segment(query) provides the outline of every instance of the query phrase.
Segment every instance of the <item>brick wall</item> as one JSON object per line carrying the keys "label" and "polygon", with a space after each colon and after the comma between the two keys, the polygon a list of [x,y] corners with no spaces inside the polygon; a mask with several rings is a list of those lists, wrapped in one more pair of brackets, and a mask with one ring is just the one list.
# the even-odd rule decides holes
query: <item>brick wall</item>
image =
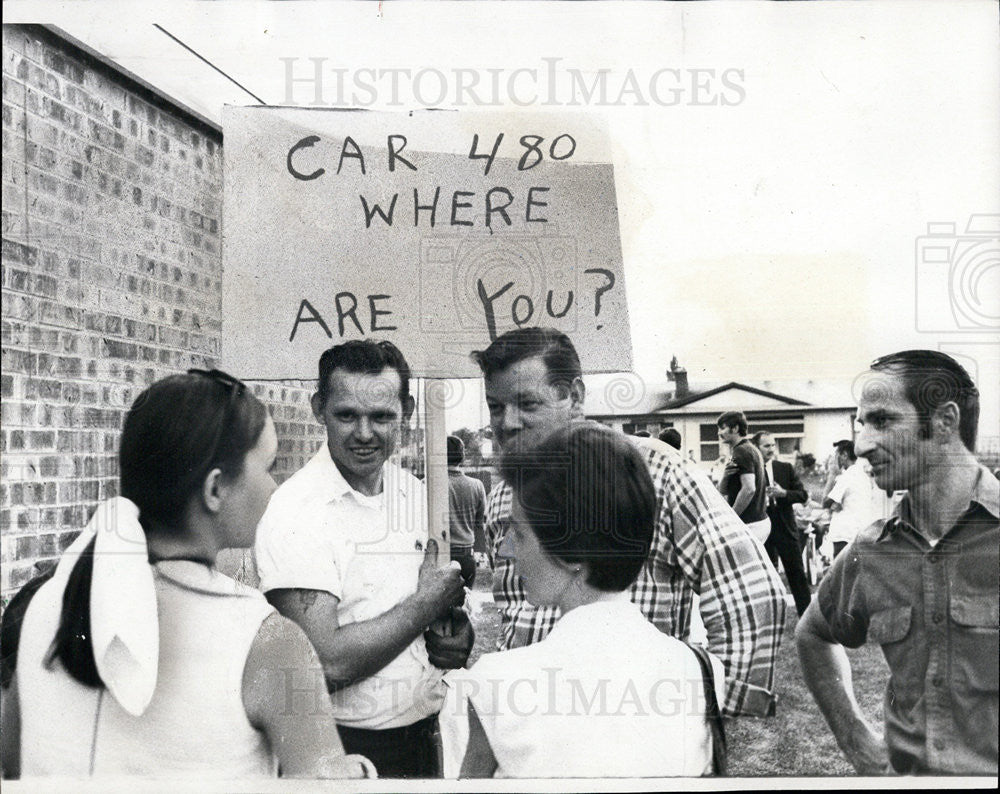
{"label": "brick wall", "polygon": [[[219,133],[37,26],[3,27],[2,374],[0,548],[0,593],[6,598],[31,576],[34,562],[54,558],[82,528],[98,501],[116,494],[118,434],[124,414],[138,393],[155,379],[193,367],[215,367],[220,348],[221,298],[222,147]],[[270,407],[280,436],[279,477],[301,467],[321,436],[307,405],[311,383],[254,384],[255,391]]]}

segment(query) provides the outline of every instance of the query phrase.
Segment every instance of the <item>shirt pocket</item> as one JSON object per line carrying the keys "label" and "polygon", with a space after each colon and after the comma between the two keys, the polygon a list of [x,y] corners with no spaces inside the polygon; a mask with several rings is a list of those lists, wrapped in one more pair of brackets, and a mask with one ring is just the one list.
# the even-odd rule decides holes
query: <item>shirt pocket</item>
{"label": "shirt pocket", "polygon": [[997,693],[1000,673],[1000,600],[994,596],[953,594],[950,605],[950,615],[952,623],[953,669],[957,684],[974,691]]}
{"label": "shirt pocket", "polygon": [[887,609],[873,613],[869,621],[868,640],[880,645],[891,673],[889,685],[898,708],[907,712],[915,706],[922,692],[922,682],[927,660],[926,648],[915,639],[912,623],[912,607],[907,605]]}
{"label": "shirt pocket", "polygon": [[876,612],[870,617],[868,635],[871,641],[884,646],[899,642],[910,633],[912,609],[910,606],[902,606]]}

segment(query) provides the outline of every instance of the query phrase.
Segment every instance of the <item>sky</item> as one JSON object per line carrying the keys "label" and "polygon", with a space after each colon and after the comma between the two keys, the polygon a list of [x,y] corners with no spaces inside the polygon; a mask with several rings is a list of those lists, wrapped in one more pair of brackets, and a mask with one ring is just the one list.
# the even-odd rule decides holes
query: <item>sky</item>
{"label": "sky", "polygon": [[[927,347],[954,353],[970,367],[983,393],[982,435],[1000,438],[1000,73],[995,2],[709,3],[186,3],[164,4],[13,2],[4,2],[6,22],[31,21],[55,25],[213,121],[220,121],[222,105],[264,103],[405,109],[430,106],[516,113],[555,109],[602,115],[612,140],[635,373],[648,382],[660,381],[673,354],[688,369],[691,382],[769,381],[773,389],[810,380],[850,384],[875,356],[902,348]],[[607,80],[608,96],[569,106],[573,81]],[[240,89],[153,25],[157,24],[246,87]],[[456,84],[475,75],[478,93],[460,95]],[[474,421],[479,400],[476,388],[463,410]],[[322,76],[322,97],[316,91],[315,68]]]}

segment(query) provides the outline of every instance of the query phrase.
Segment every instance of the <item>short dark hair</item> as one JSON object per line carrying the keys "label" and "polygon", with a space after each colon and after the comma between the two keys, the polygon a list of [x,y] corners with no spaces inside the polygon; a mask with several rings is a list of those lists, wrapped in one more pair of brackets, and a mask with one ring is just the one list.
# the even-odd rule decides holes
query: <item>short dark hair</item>
{"label": "short dark hair", "polygon": [[669,445],[678,450],[681,448],[681,436],[678,430],[674,428],[667,428],[658,435],[659,440]]}
{"label": "short dark hair", "polygon": [[931,433],[931,419],[936,410],[945,403],[953,402],[958,406],[960,414],[959,433],[960,439],[969,451],[975,451],[979,414],[979,392],[967,371],[952,357],[939,351],[917,349],[902,351],[877,358],[869,368],[874,371],[898,374],[903,380],[905,397],[917,410],[920,426],[921,437],[928,438]]}
{"label": "short dark hair", "polygon": [[464,443],[460,437],[453,435],[449,435],[446,442],[447,448],[447,465],[453,467],[461,464],[465,455],[465,448]]}
{"label": "short dark hair", "polygon": [[501,335],[482,351],[473,351],[470,356],[480,368],[485,378],[489,378],[517,362],[540,355],[547,368],[549,385],[569,387],[577,378],[582,378],[582,370],[577,352],[568,336],[560,331],[546,327],[532,327],[512,330]]}
{"label": "short dark hair", "polygon": [[408,410],[410,395],[409,382],[411,373],[409,366],[400,350],[388,340],[352,340],[329,348],[320,356],[317,391],[320,410],[324,407],[329,396],[329,385],[330,375],[337,369],[359,374],[377,375],[387,368],[395,369],[400,379],[399,398],[405,414]]}
{"label": "short dark hair", "polygon": [[737,427],[741,436],[746,435],[748,428],[748,422],[743,412],[739,411],[728,411],[720,415],[717,421],[717,426],[721,428],[724,426],[728,428]]}
{"label": "short dark hair", "polygon": [[[240,475],[246,455],[257,443],[269,417],[266,408],[241,381],[217,370],[170,376],[151,385],[138,396],[124,420],[119,450],[120,494],[138,506],[140,523],[147,534],[152,530],[174,532],[182,530],[183,512],[212,469],[219,468],[228,478]],[[90,594],[96,541],[91,540],[70,572],[63,595],[59,625],[47,659],[60,659],[68,674],[82,684],[94,688],[103,688],[94,657],[90,625]]]}
{"label": "short dark hair", "polygon": [[567,563],[588,563],[587,583],[601,591],[618,592],[625,590],[636,580],[648,556],[653,535],[657,501],[651,477],[642,455],[625,436],[596,422],[574,422],[553,432],[530,454],[505,455],[501,463],[501,474],[513,490],[545,552]]}
{"label": "short dark hair", "polygon": [[855,450],[854,442],[850,440],[842,440],[837,442],[835,446],[838,453],[842,453],[846,455],[851,462],[857,461],[857,456]]}
{"label": "short dark hair", "polygon": [[240,473],[245,455],[257,442],[267,420],[267,409],[244,384],[221,372],[218,378],[207,373],[169,376],[153,384],[138,396],[124,420],[119,451],[121,495],[138,505],[143,526],[153,523],[164,528],[174,528],[192,495],[198,490],[209,471],[216,467],[232,478]]}
{"label": "short dark hair", "polygon": [[752,443],[759,448],[762,436],[767,435],[774,435],[769,431],[763,430],[761,431],[756,431],[751,438]]}

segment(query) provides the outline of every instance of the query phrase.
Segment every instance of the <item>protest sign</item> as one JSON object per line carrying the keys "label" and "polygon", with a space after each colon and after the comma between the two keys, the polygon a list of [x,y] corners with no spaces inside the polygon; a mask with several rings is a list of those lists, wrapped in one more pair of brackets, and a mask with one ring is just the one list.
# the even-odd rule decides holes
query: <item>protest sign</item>
{"label": "protest sign", "polygon": [[378,338],[397,342],[418,376],[471,378],[479,374],[467,355],[511,328],[544,325],[563,329],[574,340],[586,371],[619,371],[631,368],[631,352],[614,177],[607,132],[597,119],[583,114],[526,114],[434,112],[384,113],[269,107],[226,107],[222,118],[226,140],[222,359],[224,366],[254,379],[312,378],[320,351],[349,339]]}

